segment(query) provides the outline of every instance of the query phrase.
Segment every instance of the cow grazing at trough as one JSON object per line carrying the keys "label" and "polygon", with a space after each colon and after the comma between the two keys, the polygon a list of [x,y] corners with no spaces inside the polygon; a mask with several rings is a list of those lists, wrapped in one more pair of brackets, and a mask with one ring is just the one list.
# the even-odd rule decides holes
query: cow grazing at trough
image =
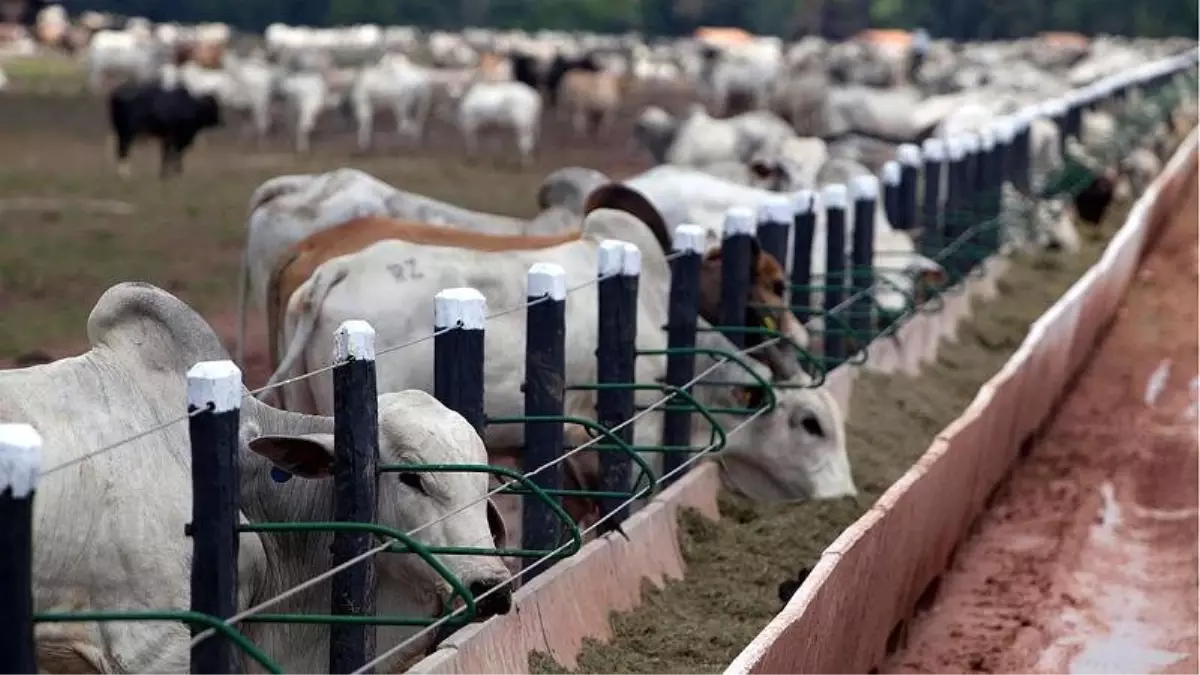
{"label": "cow grazing at trough", "polygon": [[[300,285],[311,277],[319,266],[336,257],[355,253],[381,241],[399,241],[418,246],[455,247],[470,251],[497,252],[504,251],[533,252],[582,241],[586,234],[577,227],[556,234],[537,236],[477,234],[456,229],[388,218],[363,217],[312,234],[292,247],[282,256],[267,284],[268,334],[273,347],[272,365],[284,370],[276,350],[284,346],[279,340],[280,314]],[[611,184],[598,188],[588,198],[582,215],[603,207],[619,210],[635,216],[650,233],[664,256],[671,251],[667,225],[655,208],[641,196],[622,186]],[[747,300],[752,304],[774,306],[780,309],[771,321],[800,344],[807,344],[807,338],[786,308],[776,286],[784,282],[784,273],[779,263],[756,248],[754,255],[753,280]],[[701,274],[701,317],[715,323],[720,315],[721,252],[717,249],[707,253]],[[795,362],[789,347],[761,349],[753,355],[766,363],[785,378],[795,374]],[[748,313],[748,327],[755,327],[764,323],[757,310]],[[762,339],[760,335],[747,336],[747,346],[753,346]]]}
{"label": "cow grazing at trough", "polygon": [[[193,543],[183,533],[193,514],[188,425],[182,421],[140,438],[137,434],[180,416],[187,402],[187,372],[196,362],[226,359],[219,338],[197,313],[167,292],[146,284],[126,283],[111,287],[98,301],[87,322],[90,351],[46,365],[0,372],[0,419],[30,423],[43,436],[43,473],[34,506],[34,601],[37,611],[87,610],[146,611],[189,607]],[[242,523],[334,521],[332,479],[334,419],[276,410],[251,398],[242,387],[238,463]],[[486,553],[505,536],[482,474],[451,472],[379,481],[378,521],[430,545],[476,547],[483,553],[444,557],[442,563],[476,594],[502,585],[509,575],[501,559]],[[191,630],[179,622],[39,623],[35,629],[40,672],[188,672]],[[422,392],[400,391],[378,397],[380,463],[481,464],[487,452],[467,421]],[[239,536],[238,605],[243,610],[328,571],[332,533],[244,533]],[[378,613],[440,616],[450,597],[449,584],[415,556],[386,554],[376,558]],[[330,628],[324,625],[251,623],[238,628],[290,672],[323,672],[327,667]],[[329,612],[330,585],[328,579],[273,606],[272,611],[315,614]],[[509,590],[498,590],[480,603],[480,617],[509,610]],[[425,637],[379,668],[390,672],[422,653],[431,641]],[[379,644],[396,644],[416,632],[416,627],[378,627]],[[90,458],[86,453],[127,439],[127,444]],[[271,475],[281,471],[293,478],[280,485]],[[259,670],[244,658],[243,673]],[[440,518],[439,527],[417,529]]]}
{"label": "cow grazing at trough", "polygon": [[[274,294],[281,307],[277,339],[283,358],[271,380],[280,381],[308,369],[329,340],[318,328],[348,312],[379,324],[383,350],[428,330],[435,294],[450,286],[479,288],[493,310],[523,303],[526,270],[535,262],[558,263],[565,271],[568,287],[596,277],[599,239],[620,237],[640,248],[642,261],[638,308],[638,350],[657,350],[667,345],[661,318],[666,316],[669,278],[663,231],[625,209],[602,208],[599,204],[633,205],[642,200],[617,185],[593,193],[581,235],[554,246],[536,248],[528,241],[518,248],[498,249],[496,239],[409,224],[387,226],[375,242],[353,253],[334,257],[311,256],[317,267],[295,290],[281,289]],[[844,447],[841,413],[825,391],[776,390],[777,409],[749,422],[720,455],[725,477],[732,488],[761,500],[834,497],[855,492]],[[523,378],[524,311],[489,318],[485,335],[485,410],[489,416],[520,414],[523,405],[518,384]],[[595,286],[582,289],[567,299],[567,382],[582,383],[595,380]],[[747,324],[777,326],[786,334],[798,325],[777,294],[784,281],[779,265],[758,252],[751,297],[780,309],[748,312]],[[432,389],[432,344],[423,342],[379,363],[380,391],[412,387]],[[722,386],[696,388],[701,401],[718,407],[762,400],[763,393],[745,371],[726,364],[709,375]],[[326,410],[331,404],[329,384],[319,376],[283,387],[285,408],[301,410]],[[516,457],[523,444],[521,428],[497,424],[486,429],[484,439],[493,457]],[[749,367],[766,378],[802,382],[792,350],[763,348],[758,353],[776,352],[770,367],[751,361]],[[582,452],[569,458],[568,487],[592,489],[599,480],[594,458]],[[594,392],[567,390],[566,415],[592,416]],[[664,375],[665,361],[659,357],[638,358],[637,382],[652,382]],[[652,413],[633,425],[638,444],[659,438],[661,419]],[[733,349],[720,334],[702,332],[697,340],[716,349]],[[566,425],[566,438],[576,446],[588,438],[581,428]],[[358,292],[363,288],[395,288],[384,297]],[[658,394],[638,392],[638,405],[648,405]],[[700,355],[696,366],[698,373],[716,362]],[[711,254],[704,266],[719,269],[720,261]],[[397,301],[407,308],[399,314],[392,308]],[[457,238],[457,246],[447,246],[449,236]],[[405,281],[399,283],[397,260]],[[699,423],[696,434],[708,434]]]}
{"label": "cow grazing at trough", "polygon": [[128,157],[135,139],[141,135],[148,135],[159,139],[162,153],[159,177],[166,178],[170,172],[181,173],[183,155],[201,131],[221,126],[221,111],[216,97],[210,94],[195,96],[180,82],[167,78],[163,81],[141,83],[127,82],[117,87],[110,93],[108,102],[110,123],[116,138],[116,151],[119,173],[123,176],[129,175]]}
{"label": "cow grazing at trough", "polygon": [[[773,200],[778,200],[780,195],[765,189],[728,180],[694,168],[664,164],[626,179],[622,183],[650,202],[671,228],[684,223],[697,224],[706,230],[709,246],[717,246],[722,239],[724,214],[733,206],[760,207]],[[895,313],[904,311],[917,276],[933,284],[942,277],[942,269],[938,264],[917,252],[911,237],[907,233],[893,229],[885,214],[882,200],[877,200],[875,222],[876,264],[887,283],[877,284],[872,291],[881,311]],[[871,176],[867,168],[846,160],[831,160],[824,163],[816,173],[816,184],[847,183],[859,176]],[[823,274],[825,259],[824,212],[818,211],[812,258],[812,275]],[[847,247],[853,241],[847,234]],[[581,181],[588,175],[577,175]],[[815,295],[812,302],[820,302]],[[847,225],[853,227],[851,218]]]}

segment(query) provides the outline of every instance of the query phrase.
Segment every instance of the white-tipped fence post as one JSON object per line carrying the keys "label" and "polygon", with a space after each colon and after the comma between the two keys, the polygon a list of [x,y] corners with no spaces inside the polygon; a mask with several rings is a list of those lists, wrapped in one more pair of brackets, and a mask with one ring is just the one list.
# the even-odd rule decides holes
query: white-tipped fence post
{"label": "white-tipped fence post", "polygon": [[[347,320],[335,331],[334,366],[332,373],[335,423],[334,508],[335,522],[375,523],[378,455],[378,411],[376,369],[375,331],[365,320]],[[375,616],[376,571],[373,558],[368,558],[336,574],[331,580],[331,613],[335,615]],[[332,624],[330,628],[329,673],[350,673],[375,658],[376,626],[363,624]],[[369,551],[374,541],[373,534],[360,532],[336,532],[333,539],[331,566],[338,566]]]}
{"label": "white-tipped fence post", "polygon": [[484,348],[486,300],[475,288],[444,289],[436,294],[434,301],[434,396],[446,407],[460,414],[482,436],[485,424],[484,403]]}
{"label": "white-tipped fence post", "polygon": [[[596,396],[597,422],[607,429],[613,429],[632,417],[635,411],[634,389],[619,385],[630,385],[636,381],[635,373],[638,281],[641,269],[641,252],[634,244],[615,240],[607,240],[601,243],[598,258],[598,313],[597,380],[601,387]],[[626,492],[631,486],[631,458],[617,449],[611,442],[605,442],[599,451],[600,489],[606,492]],[[629,507],[623,506],[624,498],[606,497],[600,500],[603,516],[617,512],[606,520],[601,529],[606,532],[616,527],[627,515]],[[633,445],[633,425],[627,425],[613,433],[629,446]]]}
{"label": "white-tipped fence post", "polygon": [[795,193],[792,200],[794,211],[792,266],[790,274],[790,284],[792,288],[789,302],[793,312],[801,324],[806,324],[812,316],[812,277],[811,273],[813,244],[817,209],[817,194],[810,190],[804,189]]}
{"label": "white-tipped fence post", "polygon": [[[700,302],[700,271],[705,249],[706,233],[702,227],[690,224],[681,224],[674,230],[672,246],[675,257],[670,261],[671,275],[667,327],[668,347],[673,352],[667,356],[665,385],[682,389],[694,376],[696,335]],[[691,437],[691,409],[685,402],[677,397],[669,402],[663,417],[662,444],[668,451],[663,456],[664,474],[673,471],[686,461]],[[667,483],[677,478],[676,473]]]}
{"label": "white-tipped fence post", "polygon": [[930,258],[939,253],[943,245],[943,239],[941,227],[941,210],[943,198],[943,184],[945,177],[946,146],[942,140],[930,138],[923,143],[924,172],[921,223],[921,253]]}
{"label": "white-tipped fence post", "polygon": [[848,204],[848,191],[844,184],[830,184],[823,188],[821,198],[826,210],[826,275],[824,281],[824,329],[823,352],[826,371],[833,370],[846,359],[846,331],[841,327],[844,322],[835,321],[835,315],[846,298],[847,281],[846,276],[846,212]]}
{"label": "white-tipped fence post", "polygon": [[896,223],[900,218],[900,202],[902,173],[900,164],[896,161],[888,161],[881,167],[880,178],[883,185],[883,192],[884,212],[893,228],[898,229],[906,229],[897,227]]}
{"label": "white-tipped fence post", "polygon": [[752,281],[751,277],[754,261],[756,214],[748,207],[736,206],[728,209],[724,215],[722,249],[721,328],[729,340],[739,349],[746,346],[745,319],[748,303],[748,291]]}
{"label": "white-tipped fence post", "polygon": [[33,504],[42,464],[42,438],[32,426],[25,424],[0,424],[0,626],[0,673],[36,673],[37,669],[33,616],[34,611],[32,579],[33,533]]}
{"label": "white-tipped fence post", "polygon": [[999,196],[999,184],[996,180],[997,170],[997,140],[993,125],[980,131],[980,151],[977,156],[976,171],[976,186],[979,221],[987,224],[975,237],[978,252],[975,257],[976,264],[984,261],[994,253],[993,241],[995,229],[998,225],[999,212],[997,207]]}
{"label": "white-tipped fence post", "polygon": [[[562,418],[564,402],[566,273],[560,265],[552,263],[534,263],[527,273],[527,300],[530,304],[527,310],[524,398],[524,415],[528,418],[524,426],[525,446],[522,455],[522,470],[542,490],[562,490],[562,463],[564,439]],[[552,511],[538,499],[523,499],[523,549],[551,551],[559,545],[560,523]],[[525,581],[543,572],[546,565],[538,565],[536,558],[524,558]]]}
{"label": "white-tipped fence post", "polygon": [[[965,151],[963,137],[952,137],[946,140],[947,156],[947,191],[943,216],[943,247],[952,245],[964,229],[965,203],[964,195],[965,185],[964,163]],[[946,269],[952,282],[956,282],[960,278],[958,260],[960,253],[957,249],[943,256],[939,261]]]}
{"label": "white-tipped fence post", "polygon": [[[193,519],[188,529],[192,539],[193,557],[191,576],[191,611],[222,619],[232,617],[238,610],[238,519],[240,507],[239,438],[240,407],[243,394],[242,373],[231,360],[196,363],[187,373],[187,399],[191,456]],[[192,647],[190,669],[194,673],[239,673],[238,655],[235,645],[218,633]],[[205,629],[202,625],[192,625],[190,629],[193,636]]]}
{"label": "white-tipped fence post", "polygon": [[852,263],[851,291],[856,299],[853,305],[848,323],[854,334],[854,350],[865,349],[871,339],[874,326],[872,310],[873,306],[870,290],[874,283],[874,259],[876,206],[879,195],[879,181],[873,176],[865,175],[854,178],[851,184],[852,195],[854,202],[854,224],[851,255]]}
{"label": "white-tipped fence post", "polygon": [[776,259],[780,266],[786,269],[788,261],[788,252],[789,236],[793,223],[794,211],[790,200],[785,195],[774,195],[769,197],[760,205],[758,213],[757,238],[761,249]]}
{"label": "white-tipped fence post", "polygon": [[1030,195],[1032,186],[1031,175],[1031,132],[1030,127],[1033,118],[1027,114],[1020,114],[1014,118],[1015,126],[1014,140],[1010,145],[1010,178],[1016,188],[1025,195]]}
{"label": "white-tipped fence post", "polygon": [[907,231],[915,229],[917,221],[918,197],[918,189],[922,160],[920,148],[911,144],[905,144],[898,147],[896,153],[896,160],[900,167],[901,176],[896,218],[892,223],[895,228]]}

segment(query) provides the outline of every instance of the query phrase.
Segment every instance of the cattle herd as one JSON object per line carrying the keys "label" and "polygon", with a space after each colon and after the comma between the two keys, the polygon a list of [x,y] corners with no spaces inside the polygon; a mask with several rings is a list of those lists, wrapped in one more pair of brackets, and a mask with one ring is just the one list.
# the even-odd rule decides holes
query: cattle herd
{"label": "cattle herd", "polygon": [[[901,168],[947,161],[1019,139],[1029,142],[1027,180],[999,185],[1002,247],[1073,256],[1080,248],[1078,227],[1100,222],[1110,204],[1135,198],[1154,179],[1182,133],[1198,122],[1193,40],[1042,37],[1003,42],[933,42],[916,54],[907,43],[881,40],[675,39],[471,29],[456,33],[378,26],[320,29],[273,25],[261,36],[240,36],[222,25],[183,26],[86,14],[72,20],[52,6],[37,19],[39,49],[66,49],[82,62],[88,88],[105,92],[121,162],[139,134],[161,138],[164,174],[182,171],[183,153],[203,130],[242,118],[263,138],[282,109],[301,153],[322,115],[343,115],[355,127],[354,149],[372,150],[377,112],[386,111],[416,152],[431,114],[454,121],[469,157],[479,153],[481,132],[497,126],[512,134],[519,159],[531,160],[549,116],[565,119],[581,142],[635,142],[656,166],[633,176],[609,176],[588,167],[564,166],[546,176],[537,195],[540,212],[530,220],[476,211],[394,187],[354,168],[272,178],[252,191],[239,291],[242,319],[257,310],[266,320],[273,373],[266,388],[248,397],[215,331],[185,303],[148,283],[122,283],[103,293],[87,322],[91,349],[79,356],[0,371],[0,424],[0,433],[0,487],[19,497],[36,482],[32,592],[38,611],[188,608],[193,545],[182,535],[193,514],[189,418],[238,408],[240,518],[249,523],[335,521],[335,380],[328,369],[331,354],[375,361],[380,465],[474,465],[518,459],[526,442],[522,425],[488,425],[481,433],[435,397],[433,326],[484,327],[484,408],[489,419],[519,416],[525,408],[526,295],[565,300],[564,374],[570,384],[597,381],[597,273],[636,275],[636,382],[664,381],[674,259],[699,254],[698,324],[705,328],[728,321],[725,303],[745,303],[744,329],[767,328],[783,340],[745,340],[755,351],[740,375],[717,356],[697,355],[695,369],[711,378],[694,396],[713,410],[761,406],[762,382],[772,382],[773,410],[743,422],[735,413],[714,413],[730,434],[721,455],[726,486],[759,501],[832,498],[856,493],[840,408],[799,366],[792,347],[816,344],[820,321],[801,322],[793,309],[822,306],[824,291],[788,285],[798,261],[790,245],[782,260],[755,244],[744,299],[725,296],[721,242],[812,212],[811,275],[825,273],[829,210],[874,199],[872,303],[881,316],[901,316],[921,287],[944,279],[947,271],[916,228],[895,226],[879,185],[897,183]],[[520,516],[504,512],[483,473],[401,471],[378,481],[377,523],[435,546],[474,547],[478,554],[444,556],[445,568],[476,596],[479,618],[510,610],[511,571],[490,546],[519,539]],[[187,672],[192,633],[178,622],[44,623],[36,624],[36,657],[45,672]],[[244,531],[236,554],[238,605],[284,613],[328,614],[330,585],[308,581],[328,574],[331,533],[314,531],[283,536]],[[376,610],[380,614],[439,617],[450,596],[444,578],[414,555],[378,556]],[[330,628],[313,621],[241,625],[246,636],[290,671],[321,672],[329,668]],[[638,111],[632,139],[613,139],[613,114],[633,89],[647,95],[688,92],[694,100],[682,108],[651,104]],[[571,454],[564,461],[566,487],[598,490],[601,469],[595,453]],[[1126,74],[1169,61],[1173,70],[1154,96],[1138,89],[1114,97]],[[565,415],[594,419],[598,391],[578,387],[562,394]],[[436,635],[423,634],[377,667],[395,670],[429,649]],[[663,414],[637,418],[632,434],[645,446],[663,437]],[[380,652],[413,636],[411,625],[379,626]],[[716,354],[739,351],[724,334],[698,331],[696,342]],[[1092,95],[1071,133],[1063,123],[1072,91]],[[596,523],[596,507],[575,502],[567,510],[582,525]],[[1061,178],[1071,166],[1084,168],[1085,180],[1064,189]],[[580,425],[566,424],[567,446],[588,443]],[[38,447],[41,479],[20,473]],[[637,391],[638,407],[653,407],[661,391]],[[209,402],[181,416],[182,400]],[[236,359],[247,347],[243,320]]]}

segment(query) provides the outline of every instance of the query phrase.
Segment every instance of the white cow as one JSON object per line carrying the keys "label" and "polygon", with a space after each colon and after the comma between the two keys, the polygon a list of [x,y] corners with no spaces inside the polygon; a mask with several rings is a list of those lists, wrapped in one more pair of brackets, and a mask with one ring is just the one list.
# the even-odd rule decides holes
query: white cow
{"label": "white cow", "polygon": [[383,107],[390,108],[395,118],[398,133],[412,139],[421,138],[432,107],[434,90],[433,82],[424,69],[417,66],[403,55],[388,54],[375,65],[364,68],[358,72],[349,94],[349,99],[357,124],[358,146],[363,152],[370,148],[375,111]]}
{"label": "white cow", "polygon": [[163,61],[163,55],[148,37],[143,37],[133,32],[113,30],[101,30],[94,35],[88,45],[85,57],[88,88],[93,92],[99,92],[108,77],[127,78],[141,80],[152,78]]}
{"label": "white cow", "polygon": [[[734,183],[695,169],[670,165],[662,165],[625,180],[623,184],[639,192],[657,208],[671,227],[686,222],[698,224],[707,231],[709,246],[717,246],[721,240],[724,214],[731,206],[748,206],[755,208],[778,199],[780,194],[760,188]],[[876,265],[889,283],[876,285],[873,292],[879,307],[885,312],[901,312],[906,307],[915,276],[927,274],[937,276],[941,270],[937,264],[916,252],[911,238],[907,233],[893,229],[887,219],[881,200],[877,200],[875,220]],[[843,173],[832,170],[835,162],[841,168],[854,168],[854,164],[841,159],[826,163],[825,173],[818,176],[818,184],[845,183],[855,176],[870,173],[866,170]],[[814,275],[822,274],[825,266],[823,212],[819,212],[811,269]],[[853,222],[848,218],[848,230],[852,232]],[[779,261],[790,268],[790,261]]]}
{"label": "white cow", "polygon": [[649,106],[641,112],[635,126],[634,136],[656,163],[668,163],[682,166],[699,167],[726,161],[747,162],[761,149],[775,147],[786,139],[796,136],[790,126],[776,114],[766,111],[752,111],[726,119],[717,119],[710,116],[701,104],[692,104],[684,117],[677,119],[658,106]]}
{"label": "white cow", "polygon": [[[183,534],[192,512],[188,425],[181,422],[137,439],[134,435],[178,417],[186,404],[186,371],[196,362],[226,359],[218,337],[198,314],[169,294],[148,284],[122,283],[106,291],[87,320],[91,349],[82,355],[24,369],[0,371],[0,419],[31,423],[44,437],[43,474],[35,500],[34,595],[37,611],[105,610],[120,611],[188,609],[193,543]],[[239,467],[242,523],[334,520],[332,473],[334,420],[329,417],[309,416],[273,409],[244,394],[241,398]],[[113,623],[40,623],[36,632],[40,668],[50,672],[188,672],[190,631],[183,623],[117,622]],[[424,474],[416,485],[394,479],[379,482],[378,517],[380,524],[407,532],[441,517],[440,526],[421,529],[413,536],[431,545],[491,548],[498,514],[486,499],[487,477],[471,473]],[[467,422],[422,392],[406,391],[379,396],[379,445],[381,462],[479,464],[486,461],[485,449]],[[242,609],[273,597],[328,570],[331,533],[298,533],[283,535],[245,534],[240,536],[238,602]],[[380,614],[439,615],[449,586],[414,555],[384,555],[375,559],[378,570],[377,607]],[[327,666],[329,627],[312,624],[255,624],[239,628],[291,672],[322,672]],[[508,576],[502,561],[492,555],[449,556],[442,562],[477,592],[500,585]],[[326,581],[280,602],[271,612],[328,613],[330,588]],[[380,644],[395,644],[415,632],[414,628],[378,627]],[[481,612],[507,611],[509,600],[497,590]],[[396,667],[429,644],[425,639],[383,668]],[[274,466],[298,477],[280,486],[269,476]],[[89,457],[85,453],[132,437],[126,445]],[[244,660],[243,668],[262,670]]]}
{"label": "white cow", "polygon": [[247,238],[239,280],[239,329],[236,352],[239,363],[243,363],[245,325],[248,307],[247,298],[252,295],[256,307],[263,307],[268,277],[288,248],[311,234],[362,216],[387,216],[493,234],[543,235],[578,227],[582,218],[585,197],[595,188],[609,180],[602,173],[579,167],[566,167],[547,175],[536,196],[542,212],[530,220],[466,209],[421,195],[400,190],[356,169],[339,169],[324,174],[280,176],[264,182],[250,198]]}
{"label": "white cow", "polygon": [[478,156],[479,146],[479,133],[487,127],[495,127],[511,131],[514,135],[521,163],[526,165],[530,162],[538,139],[543,104],[541,96],[533,87],[518,81],[494,81],[478,80],[470,84],[458,103],[458,123],[469,159]]}
{"label": "white cow", "polygon": [[[565,270],[565,287],[595,279],[600,239],[621,237],[641,251],[637,343],[638,351],[664,349],[667,339],[661,323],[668,312],[669,267],[663,249],[650,229],[628,213],[601,208],[586,216],[583,238],[550,248],[485,252],[466,248],[428,246],[394,239],[381,241],[350,255],[333,258],[323,264],[289,297],[280,344],[286,353],[273,381],[311,370],[317,356],[329,350],[324,328],[343,314],[363,318],[378,325],[381,351],[430,333],[436,293],[448,287],[478,288],[492,311],[523,305],[526,298],[526,271],[535,263],[555,263]],[[730,484],[753,497],[761,499],[827,498],[855,493],[844,445],[841,414],[829,394],[819,390],[777,390],[778,408],[749,422],[746,428],[728,439],[729,446],[719,455]],[[525,311],[515,311],[488,320],[485,341],[485,409],[489,417],[520,415],[524,404],[519,388],[524,376]],[[596,288],[591,284],[567,297],[566,377],[570,384],[596,381]],[[424,341],[378,361],[379,390],[433,387],[433,342]],[[696,387],[696,394],[705,405],[722,407],[763,393],[743,371],[728,365],[710,376],[714,382],[740,382],[735,386]],[[288,409],[318,411],[331,407],[331,380],[320,375],[284,387],[285,405]],[[522,425],[492,425],[483,434],[491,452],[511,452],[523,446]],[[636,361],[637,382],[658,382],[665,373],[665,358],[645,355]],[[566,391],[566,415],[593,416],[595,392]],[[644,416],[633,427],[638,444],[659,442],[662,421],[657,413]],[[694,430],[699,447],[707,444],[708,427],[697,420]],[[658,392],[638,391],[638,405],[648,405],[661,396]],[[586,439],[579,428],[568,425],[567,436],[577,444]],[[733,349],[722,336],[704,333],[708,342]],[[742,420],[716,415],[727,430]],[[696,369],[701,373],[713,360],[699,355]],[[760,377],[771,378],[766,366],[750,363]],[[702,245],[698,237],[689,244],[696,250]],[[398,263],[403,270],[403,280],[394,273]]]}
{"label": "white cow", "polygon": [[286,102],[289,109],[295,117],[295,150],[303,154],[309,151],[312,133],[321,114],[339,107],[345,98],[345,92],[339,92],[332,88],[328,73],[308,70],[288,74],[280,78],[277,87],[278,93]]}

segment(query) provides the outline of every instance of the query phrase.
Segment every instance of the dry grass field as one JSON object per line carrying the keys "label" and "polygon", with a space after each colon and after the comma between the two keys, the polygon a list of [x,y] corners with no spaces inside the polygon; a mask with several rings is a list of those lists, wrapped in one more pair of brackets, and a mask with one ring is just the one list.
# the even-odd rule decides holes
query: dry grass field
{"label": "dry grass field", "polygon": [[[79,75],[60,62],[26,60],[5,65],[15,88],[0,95],[0,277],[0,363],[35,348],[61,357],[86,347],[85,321],[97,297],[112,284],[128,280],[148,281],[173,292],[203,313],[223,336],[232,339],[239,258],[243,248],[249,195],[264,181],[275,176],[352,167],[365,171],[395,186],[474,209],[525,217],[536,213],[535,190],[546,173],[566,165],[590,166],[620,178],[649,166],[629,141],[633,113],[645,102],[682,104],[677,95],[643,93],[629,100],[613,133],[600,139],[573,137],[567,122],[548,112],[538,156],[530,167],[518,166],[509,137],[493,137],[488,158],[468,164],[456,129],[442,118],[433,119],[424,143],[409,146],[388,136],[391,119],[377,120],[377,149],[367,156],[355,153],[352,124],[332,111],[322,120],[308,156],[293,153],[285,119],[271,140],[261,146],[248,136],[244,119],[229,114],[224,127],[203,137],[185,160],[184,176],[163,183],[157,178],[158,147],[147,139],[134,149],[134,177],[124,181],[115,174],[104,100],[81,93]],[[247,374],[251,385],[266,376],[253,366]]]}

